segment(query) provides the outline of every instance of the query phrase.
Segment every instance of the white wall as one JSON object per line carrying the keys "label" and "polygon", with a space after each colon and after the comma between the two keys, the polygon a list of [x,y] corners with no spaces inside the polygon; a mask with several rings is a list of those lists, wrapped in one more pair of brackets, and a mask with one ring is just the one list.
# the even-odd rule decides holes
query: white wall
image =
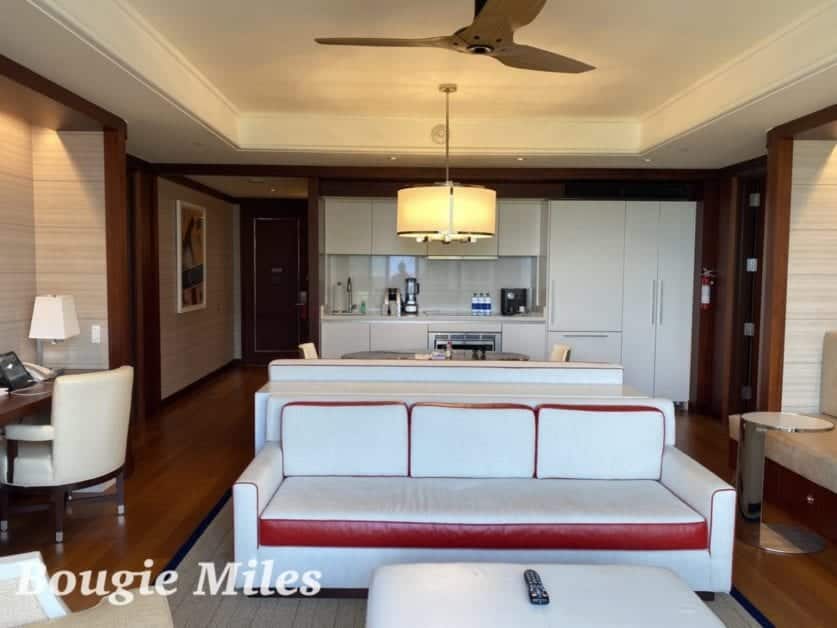
{"label": "white wall", "polygon": [[794,151],[789,269],[783,388],[783,408],[788,411],[819,412],[823,336],[826,331],[837,330],[837,141],[796,141]]}
{"label": "white wall", "polygon": [[[234,357],[235,320],[234,237],[235,206],[207,195],[164,179],[159,179],[158,192],[160,304],[161,347],[161,395],[164,399],[230,362]],[[207,309],[178,314],[176,308],[176,204],[179,199],[207,208]]]}

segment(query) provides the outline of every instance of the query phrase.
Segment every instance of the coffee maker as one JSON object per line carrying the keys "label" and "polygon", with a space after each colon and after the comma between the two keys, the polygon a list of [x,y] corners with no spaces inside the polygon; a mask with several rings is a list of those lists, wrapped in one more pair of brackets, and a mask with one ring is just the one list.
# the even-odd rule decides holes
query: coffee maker
{"label": "coffee maker", "polygon": [[501,314],[505,316],[510,316],[525,313],[528,299],[528,290],[523,288],[503,288],[501,291]]}
{"label": "coffee maker", "polygon": [[419,311],[419,307],[417,297],[420,291],[420,285],[415,277],[410,277],[406,279],[405,292],[405,297],[403,305],[403,313],[406,315],[418,315]]}

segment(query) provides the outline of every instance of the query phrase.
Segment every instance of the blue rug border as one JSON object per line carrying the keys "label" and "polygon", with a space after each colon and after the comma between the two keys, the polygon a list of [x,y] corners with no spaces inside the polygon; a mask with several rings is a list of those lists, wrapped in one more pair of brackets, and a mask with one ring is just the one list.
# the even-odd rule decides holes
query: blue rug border
{"label": "blue rug border", "polygon": [[738,589],[734,585],[730,594],[738,603],[742,605],[753,618],[764,628],[776,628],[774,624]]}
{"label": "blue rug border", "polygon": [[[182,561],[230,499],[232,495],[232,490],[228,489],[181,546],[162,571],[173,571],[177,569]],[[738,589],[734,586],[729,594],[764,628],[776,628],[774,624]]]}
{"label": "blue rug border", "polygon": [[185,542],[181,546],[162,571],[175,571],[188,553],[193,547],[209,526],[214,520],[232,496],[232,489],[227,489],[217,503],[201,521]]}

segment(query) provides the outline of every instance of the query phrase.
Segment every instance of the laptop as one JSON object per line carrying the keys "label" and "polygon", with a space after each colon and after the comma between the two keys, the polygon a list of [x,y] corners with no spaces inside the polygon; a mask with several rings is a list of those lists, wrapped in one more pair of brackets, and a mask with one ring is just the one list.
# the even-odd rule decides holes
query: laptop
{"label": "laptop", "polygon": [[0,354],[0,387],[5,387],[12,391],[14,391],[29,387],[36,383],[19,358],[14,352]]}

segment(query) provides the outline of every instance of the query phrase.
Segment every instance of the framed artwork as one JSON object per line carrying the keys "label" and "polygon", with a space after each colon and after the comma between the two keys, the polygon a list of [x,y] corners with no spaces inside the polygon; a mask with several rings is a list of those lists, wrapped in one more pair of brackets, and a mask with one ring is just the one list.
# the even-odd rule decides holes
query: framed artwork
{"label": "framed artwork", "polygon": [[207,280],[206,265],[206,208],[183,201],[177,201],[176,221],[177,225],[177,313],[183,313],[206,308],[206,284]]}

